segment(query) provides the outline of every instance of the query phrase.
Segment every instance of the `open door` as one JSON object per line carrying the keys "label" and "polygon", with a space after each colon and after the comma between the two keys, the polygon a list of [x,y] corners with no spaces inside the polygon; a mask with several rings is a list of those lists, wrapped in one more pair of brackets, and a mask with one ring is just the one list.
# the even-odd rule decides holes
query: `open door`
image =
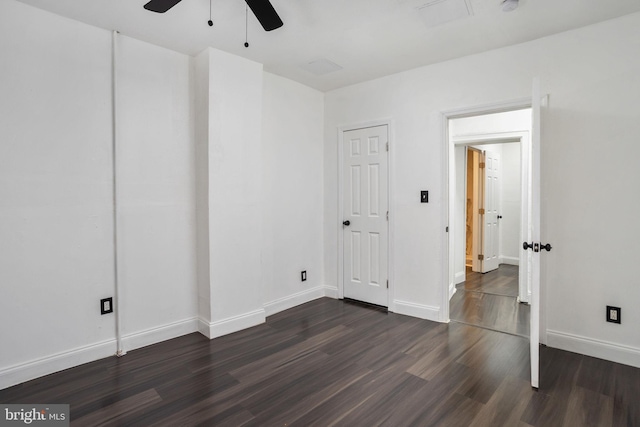
{"label": "open door", "polygon": [[527,252],[529,270],[531,283],[532,295],[530,303],[530,350],[531,372],[531,386],[537,389],[539,385],[539,355],[540,333],[540,218],[540,154],[541,132],[541,96],[539,79],[535,78],[533,82],[532,95],[532,122],[530,164],[530,210],[528,238],[523,247]]}
{"label": "open door", "polygon": [[480,167],[484,171],[483,182],[484,180],[483,191],[482,226],[482,248],[483,252],[482,259],[482,273],[486,273],[495,270],[499,267],[499,221],[500,217],[499,213],[500,203],[500,174],[501,165],[499,153],[488,150],[483,151],[483,160]]}

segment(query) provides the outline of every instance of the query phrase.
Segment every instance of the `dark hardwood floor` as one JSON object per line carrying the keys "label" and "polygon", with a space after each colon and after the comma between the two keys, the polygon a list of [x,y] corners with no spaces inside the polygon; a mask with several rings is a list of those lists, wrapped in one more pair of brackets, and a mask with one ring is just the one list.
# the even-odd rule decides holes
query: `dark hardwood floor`
{"label": "dark hardwood floor", "polygon": [[518,290],[518,266],[501,264],[498,269],[485,274],[472,272],[468,267],[466,280],[456,286],[456,292],[450,302],[450,320],[525,337],[529,337],[529,319],[530,313],[528,305],[517,302]]}
{"label": "dark hardwood floor", "polygon": [[0,391],[0,403],[70,403],[72,426],[325,426],[576,426],[640,426],[640,369],[634,368],[545,347],[541,349],[541,389],[536,392],[530,387],[528,339],[459,323],[439,324],[325,297],[270,317],[263,325],[209,341],[196,333],[130,352],[122,358],[107,358]]}

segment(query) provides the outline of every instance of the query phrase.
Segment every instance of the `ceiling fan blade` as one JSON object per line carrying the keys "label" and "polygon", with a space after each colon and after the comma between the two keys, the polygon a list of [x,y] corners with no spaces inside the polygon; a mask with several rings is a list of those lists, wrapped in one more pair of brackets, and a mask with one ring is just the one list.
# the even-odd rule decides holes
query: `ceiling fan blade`
{"label": "ceiling fan blade", "polygon": [[247,4],[263,27],[265,31],[271,31],[282,26],[283,22],[271,4],[269,0],[245,0]]}
{"label": "ceiling fan blade", "polygon": [[159,13],[164,13],[173,7],[182,0],[152,0],[144,5],[144,8],[151,11]]}

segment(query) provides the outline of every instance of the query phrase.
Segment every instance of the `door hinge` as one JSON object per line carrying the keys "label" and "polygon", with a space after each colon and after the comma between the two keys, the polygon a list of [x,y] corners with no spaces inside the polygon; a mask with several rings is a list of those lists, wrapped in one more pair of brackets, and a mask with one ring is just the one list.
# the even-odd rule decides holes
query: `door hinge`
{"label": "door hinge", "polygon": [[482,169],[484,169],[486,164],[485,162],[480,162],[479,164],[479,168]]}
{"label": "door hinge", "polygon": [[389,279],[388,281],[387,279],[386,284],[387,290],[389,287]]}
{"label": "door hinge", "polygon": [[485,210],[486,209],[482,208],[480,209],[479,210],[479,214],[481,215],[485,215]]}
{"label": "door hinge", "polygon": [[387,211],[386,214],[386,220],[389,221],[389,211]]}
{"label": "door hinge", "polygon": [[478,260],[482,261],[484,260],[484,256],[483,254],[479,254],[478,256]]}
{"label": "door hinge", "polygon": [[389,149],[389,142],[387,142],[386,145],[386,150],[388,153]]}

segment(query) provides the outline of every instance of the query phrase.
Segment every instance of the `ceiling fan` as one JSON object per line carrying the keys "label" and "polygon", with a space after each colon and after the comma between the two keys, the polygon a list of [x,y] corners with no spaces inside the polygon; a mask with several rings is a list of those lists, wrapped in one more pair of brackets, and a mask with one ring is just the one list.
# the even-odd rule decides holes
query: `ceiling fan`
{"label": "ceiling fan", "polygon": [[[265,31],[271,31],[282,26],[283,22],[273,7],[269,0],[245,0],[247,4],[263,27]],[[183,0],[152,0],[144,5],[144,8],[151,11],[159,13],[164,13]]]}

